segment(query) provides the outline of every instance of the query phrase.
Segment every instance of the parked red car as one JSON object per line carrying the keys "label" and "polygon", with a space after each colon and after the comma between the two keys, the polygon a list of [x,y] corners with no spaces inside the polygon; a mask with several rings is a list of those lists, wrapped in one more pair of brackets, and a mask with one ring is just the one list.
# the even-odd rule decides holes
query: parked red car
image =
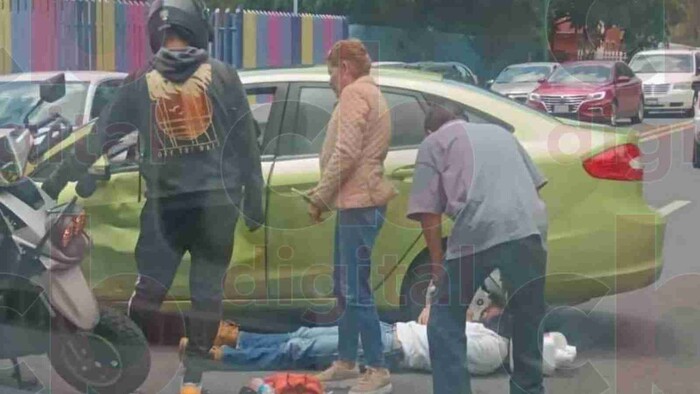
{"label": "parked red car", "polygon": [[642,82],[624,62],[604,61],[578,61],[564,64],[556,71],[533,92],[529,95],[527,104],[536,109],[558,116],[575,117],[587,121],[604,121],[616,126],[621,118],[630,118],[633,124],[642,123],[644,116],[644,98]]}

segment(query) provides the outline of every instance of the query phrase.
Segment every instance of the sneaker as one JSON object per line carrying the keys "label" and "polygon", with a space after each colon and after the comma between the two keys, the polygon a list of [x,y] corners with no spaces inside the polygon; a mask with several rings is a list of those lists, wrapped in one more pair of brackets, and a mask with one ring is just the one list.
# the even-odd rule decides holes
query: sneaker
{"label": "sneaker", "polygon": [[203,394],[202,390],[201,385],[192,383],[185,383],[181,385],[180,394]]}
{"label": "sneaker", "polygon": [[349,363],[342,361],[334,361],[332,365],[328,369],[315,376],[322,382],[331,382],[348,380],[353,379],[360,377],[359,367],[356,364],[351,367]]}
{"label": "sneaker", "polygon": [[233,322],[228,320],[226,321],[221,321],[219,327],[217,335],[214,341],[213,346],[219,347],[225,345],[236,348],[237,341],[239,334],[239,326]]}
{"label": "sneaker", "polygon": [[387,394],[392,393],[393,388],[390,379],[390,374],[388,370],[384,368],[377,369],[368,367],[366,371],[362,376],[356,385],[355,385],[350,389],[349,394]]}

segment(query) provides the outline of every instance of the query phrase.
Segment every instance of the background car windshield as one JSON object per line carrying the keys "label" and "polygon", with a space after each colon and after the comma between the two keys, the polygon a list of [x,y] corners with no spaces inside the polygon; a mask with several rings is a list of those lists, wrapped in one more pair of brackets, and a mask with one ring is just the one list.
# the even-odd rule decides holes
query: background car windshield
{"label": "background car windshield", "polygon": [[523,66],[521,67],[513,67],[507,68],[499,75],[495,81],[497,83],[524,83],[535,82],[548,77],[552,69],[547,66]]}
{"label": "background car windshield", "polygon": [[[38,101],[40,96],[40,81],[33,82],[0,82],[0,126],[11,124],[21,125],[26,114]],[[30,122],[35,122],[45,118],[52,112],[58,112],[72,123],[76,122],[84,113],[85,104],[89,83],[83,82],[68,82],[66,86],[66,93],[64,97],[53,103],[43,103],[30,117]]]}
{"label": "background car windshield", "polygon": [[600,83],[608,81],[612,79],[612,70],[609,66],[593,65],[577,65],[573,66],[565,66],[560,68],[552,74],[548,81],[552,83],[574,84],[579,83]]}
{"label": "background car windshield", "polygon": [[693,73],[693,59],[691,55],[678,54],[674,55],[662,54],[657,54],[653,55],[644,55],[638,56],[631,62],[630,66],[635,73]]}

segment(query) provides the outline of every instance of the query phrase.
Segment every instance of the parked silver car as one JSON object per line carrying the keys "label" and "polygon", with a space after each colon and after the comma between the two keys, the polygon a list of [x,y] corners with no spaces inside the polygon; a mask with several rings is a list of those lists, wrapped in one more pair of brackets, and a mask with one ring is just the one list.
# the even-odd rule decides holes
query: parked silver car
{"label": "parked silver car", "polygon": [[634,56],[630,62],[630,68],[642,79],[645,98],[645,110],[649,112],[680,112],[689,117],[694,118],[698,95],[696,90],[700,85],[700,50],[694,49],[683,49],[667,50],[663,49],[640,52]]}
{"label": "parked silver car", "polygon": [[524,63],[522,64],[517,64],[506,67],[498,76],[495,80],[488,81],[487,84],[490,90],[508,97],[519,102],[523,103],[527,102],[528,95],[538,87],[541,81],[547,79],[551,74],[560,65],[557,63]]}

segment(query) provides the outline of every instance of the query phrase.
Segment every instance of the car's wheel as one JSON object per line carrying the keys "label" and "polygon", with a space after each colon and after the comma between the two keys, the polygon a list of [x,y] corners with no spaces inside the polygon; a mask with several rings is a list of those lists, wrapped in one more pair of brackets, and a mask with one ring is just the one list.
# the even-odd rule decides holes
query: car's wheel
{"label": "car's wheel", "polygon": [[426,249],[412,263],[409,268],[403,281],[401,291],[401,311],[402,319],[406,321],[413,321],[417,319],[425,306],[425,298],[428,286],[431,279],[431,267],[429,254]]}
{"label": "car's wheel", "polygon": [[617,102],[613,102],[612,104],[610,120],[610,125],[614,127],[618,126],[619,124],[618,111],[618,106]]}
{"label": "car's wheel", "polygon": [[643,96],[640,100],[637,111],[637,114],[631,118],[631,120],[632,124],[639,124],[643,122],[645,114],[644,107],[644,100]]}
{"label": "car's wheel", "polygon": [[109,308],[101,308],[99,324],[90,332],[73,329],[71,324],[64,320],[59,320],[52,333],[51,350],[49,356],[52,366],[65,381],[83,393],[108,394],[126,394],[134,392],[147,378],[150,368],[150,353],[146,339],[137,325],[124,314]]}

